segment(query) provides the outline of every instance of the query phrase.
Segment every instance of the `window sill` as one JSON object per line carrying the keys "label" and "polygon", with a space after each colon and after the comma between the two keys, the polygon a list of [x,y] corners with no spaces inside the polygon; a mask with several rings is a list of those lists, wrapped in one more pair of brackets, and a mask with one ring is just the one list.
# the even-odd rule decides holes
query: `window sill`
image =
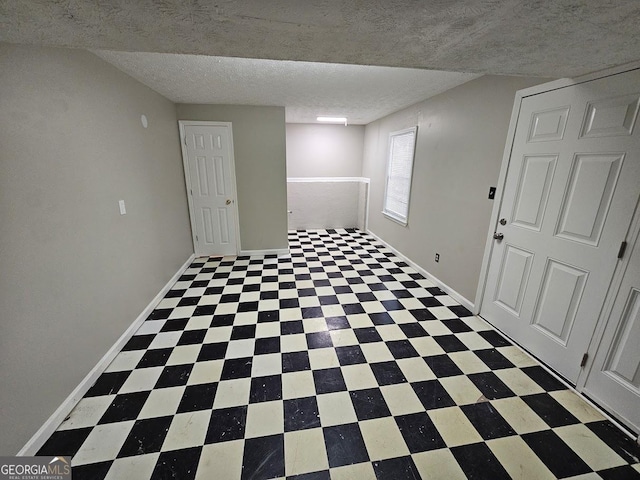
{"label": "window sill", "polygon": [[387,218],[405,227],[409,224],[408,223],[407,220],[399,218],[399,217],[393,215],[393,214],[383,211],[381,213]]}

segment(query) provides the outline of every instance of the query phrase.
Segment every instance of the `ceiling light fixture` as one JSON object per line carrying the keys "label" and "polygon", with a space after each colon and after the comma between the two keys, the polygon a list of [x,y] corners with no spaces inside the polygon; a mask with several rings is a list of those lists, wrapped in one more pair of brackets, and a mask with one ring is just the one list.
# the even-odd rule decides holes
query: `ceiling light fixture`
{"label": "ceiling light fixture", "polygon": [[333,123],[344,123],[345,126],[347,126],[347,118],[345,117],[336,117],[322,116],[318,116],[317,119],[318,122]]}

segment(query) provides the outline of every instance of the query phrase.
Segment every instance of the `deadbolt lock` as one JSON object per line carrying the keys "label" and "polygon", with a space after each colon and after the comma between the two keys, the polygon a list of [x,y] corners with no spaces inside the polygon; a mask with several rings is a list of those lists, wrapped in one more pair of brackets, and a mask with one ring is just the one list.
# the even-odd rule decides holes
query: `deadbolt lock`
{"label": "deadbolt lock", "polygon": [[499,221],[500,224],[504,226],[505,224],[506,226],[507,220],[505,218],[501,218]]}

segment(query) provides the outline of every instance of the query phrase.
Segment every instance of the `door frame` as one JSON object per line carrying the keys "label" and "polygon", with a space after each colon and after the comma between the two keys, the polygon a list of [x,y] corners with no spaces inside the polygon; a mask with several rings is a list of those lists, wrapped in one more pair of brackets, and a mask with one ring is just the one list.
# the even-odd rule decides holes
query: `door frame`
{"label": "door frame", "polygon": [[[502,207],[503,194],[506,183],[515,136],[516,127],[523,99],[527,97],[560,89],[603,78],[623,73],[640,68],[640,60],[630,63],[571,79],[565,78],[545,83],[517,91],[515,97],[506,139],[500,171],[496,187],[496,192],[485,243],[485,247],[473,309],[473,315],[480,315],[483,299],[487,285],[490,260],[493,253],[494,240],[493,235],[498,226],[499,214]],[[620,265],[616,265],[615,276]]]}
{"label": "door frame", "polygon": [[[489,224],[476,294],[472,312],[476,315],[480,315],[482,308],[482,303],[488,283],[489,266],[493,252],[494,242],[493,235],[499,224],[499,214],[502,207],[504,187],[505,187],[515,138],[516,125],[520,114],[521,105],[524,98],[635,70],[640,69],[640,61],[634,61],[626,64],[571,79],[566,78],[552,81],[517,91],[515,97],[506,138],[499,176],[496,185],[496,193]],[[589,394],[585,388],[588,377],[592,371],[595,355],[603,339],[615,298],[631,255],[627,253],[623,259],[616,265],[611,282],[598,317],[592,336],[587,348],[588,356],[587,363],[580,373],[574,387],[567,383],[565,384],[598,410],[608,419],[629,436],[637,441],[637,437],[611,413],[603,410],[589,398],[584,396]],[[640,242],[640,200],[637,206],[626,236],[628,244]],[[541,361],[542,366],[548,371],[559,379],[564,380]],[[627,252],[631,251],[628,245]]]}
{"label": "door frame", "polygon": [[196,232],[195,213],[191,191],[192,187],[189,169],[189,165],[188,154],[186,148],[186,138],[185,127],[190,126],[206,126],[227,127],[229,134],[230,174],[235,198],[231,205],[234,210],[235,223],[234,227],[236,235],[236,256],[241,250],[241,242],[239,225],[238,196],[238,192],[236,180],[234,146],[232,126],[231,122],[208,121],[180,120],[178,122],[184,174],[190,221],[192,236],[192,242],[195,255],[199,257],[202,253],[198,251],[198,246],[196,240]]}

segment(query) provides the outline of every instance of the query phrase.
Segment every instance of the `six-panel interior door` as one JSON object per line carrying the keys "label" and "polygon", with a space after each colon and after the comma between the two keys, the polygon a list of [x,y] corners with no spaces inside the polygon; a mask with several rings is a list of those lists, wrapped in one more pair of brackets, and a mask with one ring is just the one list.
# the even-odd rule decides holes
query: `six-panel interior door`
{"label": "six-panel interior door", "polygon": [[617,416],[621,420],[636,431],[640,433],[640,238],[638,238],[632,252],[626,252],[630,256],[627,267],[610,312],[606,312],[607,321],[605,330],[584,387],[584,392]]}
{"label": "six-panel interior door", "polygon": [[188,160],[192,209],[195,234],[196,254],[209,256],[237,254],[234,181],[232,179],[231,165],[230,134],[227,126],[196,125],[186,125],[184,129],[186,138],[186,149]]}
{"label": "six-panel interior door", "polygon": [[581,360],[588,347],[617,263],[617,253],[628,229],[640,191],[640,136],[635,125],[638,112],[640,85],[640,70],[621,74],[524,98],[521,104],[499,218],[503,219],[495,230],[504,235],[503,241],[495,240],[481,310],[482,316],[575,384],[580,370]]}

